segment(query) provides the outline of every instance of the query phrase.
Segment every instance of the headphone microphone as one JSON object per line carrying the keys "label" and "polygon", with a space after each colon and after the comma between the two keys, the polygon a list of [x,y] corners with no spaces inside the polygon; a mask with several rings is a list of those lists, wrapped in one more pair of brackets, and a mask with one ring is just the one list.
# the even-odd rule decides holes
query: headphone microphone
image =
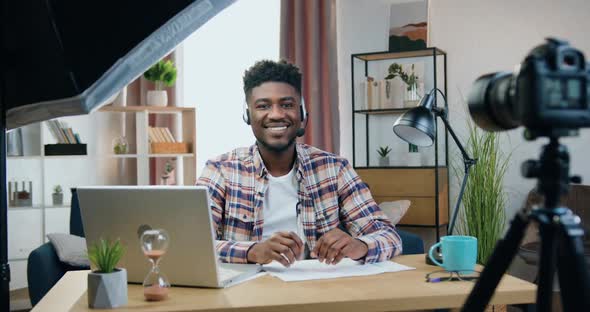
{"label": "headphone microphone", "polygon": [[305,132],[305,128],[300,128],[296,130],[296,135],[297,137],[301,137],[304,136]]}

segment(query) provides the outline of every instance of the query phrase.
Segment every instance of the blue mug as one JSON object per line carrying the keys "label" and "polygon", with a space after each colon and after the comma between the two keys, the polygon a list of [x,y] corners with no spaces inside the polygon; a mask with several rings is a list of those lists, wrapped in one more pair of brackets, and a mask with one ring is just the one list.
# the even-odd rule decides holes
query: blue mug
{"label": "blue mug", "polygon": [[[451,235],[442,237],[440,242],[433,245],[429,251],[429,257],[434,263],[448,271],[474,271],[477,257],[477,238],[472,236],[467,236]],[[441,245],[443,263],[437,262],[433,255],[435,249]]]}

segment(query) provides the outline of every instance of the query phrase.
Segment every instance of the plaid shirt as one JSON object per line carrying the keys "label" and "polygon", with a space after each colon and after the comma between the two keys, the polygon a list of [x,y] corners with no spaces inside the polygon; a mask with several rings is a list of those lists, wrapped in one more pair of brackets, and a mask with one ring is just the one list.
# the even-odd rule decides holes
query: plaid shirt
{"label": "plaid shirt", "polygon": [[[297,158],[295,163],[297,180],[299,185],[298,199],[301,204],[298,216],[298,225],[304,234],[302,238],[309,249],[313,249],[318,239],[325,233],[337,227],[341,222],[351,235],[367,244],[368,252],[363,261],[371,263],[387,260],[402,252],[401,240],[394,227],[373,199],[366,184],[362,182],[347,160],[332,154],[304,144],[296,144]],[[247,253],[250,247],[262,239],[264,220],[262,215],[265,193],[268,188],[268,174],[256,145],[247,148],[239,148],[208,161],[204,170],[197,183],[208,187],[212,205],[212,214],[217,236],[216,248],[222,262],[247,263]]]}

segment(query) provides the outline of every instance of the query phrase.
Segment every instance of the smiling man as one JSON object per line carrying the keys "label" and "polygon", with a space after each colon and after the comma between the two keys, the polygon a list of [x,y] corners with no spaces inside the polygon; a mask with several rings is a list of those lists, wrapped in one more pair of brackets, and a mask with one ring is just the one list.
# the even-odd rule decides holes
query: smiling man
{"label": "smiling man", "polygon": [[216,248],[222,261],[237,263],[256,263],[265,264],[275,260],[288,267],[299,259],[311,257],[328,264],[336,264],[345,257],[366,262],[383,261],[401,253],[401,240],[394,227],[374,201],[366,184],[362,182],[347,160],[338,156],[304,144],[296,143],[296,138],[304,134],[304,124],[307,118],[301,94],[301,75],[297,67],[289,63],[264,60],[257,63],[244,73],[244,89],[246,100],[243,119],[251,127],[257,142],[248,148],[239,148],[208,161],[198,184],[207,186],[212,200],[212,212],[217,234]]}

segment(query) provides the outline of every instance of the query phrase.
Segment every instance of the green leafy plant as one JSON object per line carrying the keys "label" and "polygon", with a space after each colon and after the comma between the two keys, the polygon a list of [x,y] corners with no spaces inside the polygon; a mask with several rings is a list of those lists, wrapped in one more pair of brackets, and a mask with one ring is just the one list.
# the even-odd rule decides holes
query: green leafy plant
{"label": "green leafy plant", "polygon": [[144,74],[144,78],[155,83],[157,90],[163,90],[164,85],[169,87],[174,85],[177,77],[177,70],[173,62],[169,60],[161,60],[155,64],[147,70]]}
{"label": "green leafy plant", "polygon": [[[506,217],[505,211],[506,197],[503,187],[503,183],[510,155],[504,155],[500,147],[500,138],[497,132],[486,132],[477,128],[472,121],[468,120],[469,139],[466,145],[466,150],[471,157],[477,160],[477,164],[471,168],[462,202],[463,207],[460,211],[460,221],[456,226],[460,234],[477,237],[478,247],[477,262],[485,265],[504,229]],[[460,182],[464,174],[463,164],[453,164],[454,174]]]}
{"label": "green leafy plant", "polygon": [[91,262],[96,266],[98,273],[110,273],[114,271],[117,264],[122,257],[125,251],[119,240],[112,242],[101,238],[101,239],[90,247],[88,253],[88,257]]}
{"label": "green leafy plant", "polygon": [[392,63],[388,68],[388,75],[384,79],[392,79],[399,76],[407,85],[407,91],[411,90],[413,86],[417,87],[419,78],[414,72],[414,64],[411,65],[412,72],[409,74],[403,71],[403,69],[401,65],[397,63]]}
{"label": "green leafy plant", "polygon": [[54,194],[61,194],[62,192],[62,187],[59,185],[55,185],[57,186],[54,186],[53,190]]}
{"label": "green leafy plant", "polygon": [[408,143],[408,151],[411,153],[417,153],[418,151],[418,146],[410,143]]}
{"label": "green leafy plant", "polygon": [[387,157],[387,155],[391,152],[391,148],[389,146],[385,146],[383,147],[379,147],[379,150],[378,148],[377,152],[381,157]]}

